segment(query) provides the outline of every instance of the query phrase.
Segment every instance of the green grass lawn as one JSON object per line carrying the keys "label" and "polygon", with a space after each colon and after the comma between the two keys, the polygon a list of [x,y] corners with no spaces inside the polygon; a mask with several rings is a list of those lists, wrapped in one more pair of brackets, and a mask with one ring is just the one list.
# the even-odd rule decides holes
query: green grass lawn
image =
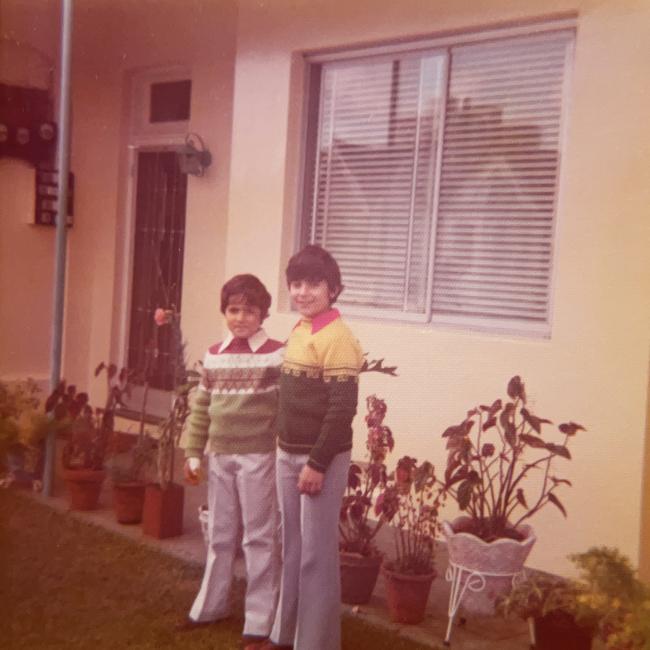
{"label": "green grass lawn", "polygon": [[[188,610],[199,586],[201,570],[117,535],[53,510],[14,490],[0,490],[0,647],[4,649],[123,649],[204,648],[212,650],[235,650],[239,647],[242,624],[242,583],[237,584],[234,589],[235,613],[232,619],[220,625],[184,633],[174,633],[174,625]],[[424,646],[401,639],[384,629],[375,629],[359,621],[345,618],[343,624],[343,650],[421,650]]]}

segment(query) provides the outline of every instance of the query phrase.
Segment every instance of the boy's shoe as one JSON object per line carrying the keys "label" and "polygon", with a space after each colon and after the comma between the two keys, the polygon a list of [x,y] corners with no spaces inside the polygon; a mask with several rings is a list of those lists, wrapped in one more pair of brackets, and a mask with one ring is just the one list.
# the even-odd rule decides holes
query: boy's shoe
{"label": "boy's shoe", "polygon": [[268,641],[268,637],[243,636],[241,646],[242,650],[261,650]]}
{"label": "boy's shoe", "polygon": [[219,619],[211,621],[196,621],[188,617],[176,623],[174,627],[174,632],[186,632],[214,625],[222,621],[224,619]]}
{"label": "boy's shoe", "polygon": [[254,650],[293,650],[293,645],[277,645],[268,639],[259,646],[254,647]]}

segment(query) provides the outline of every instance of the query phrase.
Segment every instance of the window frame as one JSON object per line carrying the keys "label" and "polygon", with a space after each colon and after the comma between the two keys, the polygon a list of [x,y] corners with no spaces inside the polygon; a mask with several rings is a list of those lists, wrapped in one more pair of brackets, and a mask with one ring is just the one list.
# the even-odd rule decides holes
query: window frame
{"label": "window frame", "polygon": [[[340,309],[346,316],[419,325],[435,328],[475,331],[487,334],[501,334],[539,338],[550,338],[552,329],[554,297],[557,269],[557,237],[562,191],[562,166],[568,119],[569,92],[577,26],[576,14],[572,13],[552,19],[531,21],[510,25],[442,34],[413,40],[323,51],[311,51],[303,53],[306,70],[305,120],[301,177],[301,196],[299,217],[297,221],[297,248],[309,242],[309,233],[314,231],[315,212],[311,205],[318,179],[318,153],[320,144],[320,121],[324,100],[320,82],[323,66],[368,61],[394,60],[396,55],[419,57],[426,55],[444,55],[442,110],[436,130],[436,143],[434,179],[430,219],[431,225],[425,295],[425,308],[423,314],[376,307],[340,304]],[[528,322],[522,320],[496,317],[434,314],[433,282],[436,239],[442,177],[442,158],[451,66],[450,61],[452,48],[467,45],[488,43],[510,38],[552,34],[561,32],[572,32],[566,46],[561,93],[561,107],[558,125],[558,159],[552,212],[553,218],[550,238],[546,317],[544,321]],[[318,119],[311,122],[309,108],[318,103]]]}

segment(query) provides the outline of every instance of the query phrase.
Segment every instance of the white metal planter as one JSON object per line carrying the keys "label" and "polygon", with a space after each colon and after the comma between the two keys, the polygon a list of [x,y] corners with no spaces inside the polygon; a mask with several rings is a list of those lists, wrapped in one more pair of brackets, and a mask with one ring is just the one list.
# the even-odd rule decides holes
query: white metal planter
{"label": "white metal planter", "polygon": [[442,525],[443,535],[448,545],[449,564],[446,575],[447,581],[451,582],[451,588],[448,612],[448,624],[445,643],[449,643],[453,621],[461,605],[468,614],[493,615],[495,602],[499,596],[507,594],[512,587],[514,578],[520,573],[536,539],[532,528],[526,524],[517,528],[525,536],[522,541],[504,538],[488,543],[471,534],[454,531],[470,518],[464,516],[456,519],[451,523],[444,521]]}

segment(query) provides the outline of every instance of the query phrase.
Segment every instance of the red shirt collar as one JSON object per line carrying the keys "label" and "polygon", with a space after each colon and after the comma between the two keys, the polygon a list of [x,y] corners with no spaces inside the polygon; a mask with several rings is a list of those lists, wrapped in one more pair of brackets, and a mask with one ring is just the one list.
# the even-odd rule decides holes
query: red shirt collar
{"label": "red shirt collar", "polygon": [[337,308],[332,308],[319,314],[312,319],[301,319],[294,328],[298,326],[302,322],[311,323],[311,333],[314,334],[321,330],[335,320],[340,317],[340,313]]}

